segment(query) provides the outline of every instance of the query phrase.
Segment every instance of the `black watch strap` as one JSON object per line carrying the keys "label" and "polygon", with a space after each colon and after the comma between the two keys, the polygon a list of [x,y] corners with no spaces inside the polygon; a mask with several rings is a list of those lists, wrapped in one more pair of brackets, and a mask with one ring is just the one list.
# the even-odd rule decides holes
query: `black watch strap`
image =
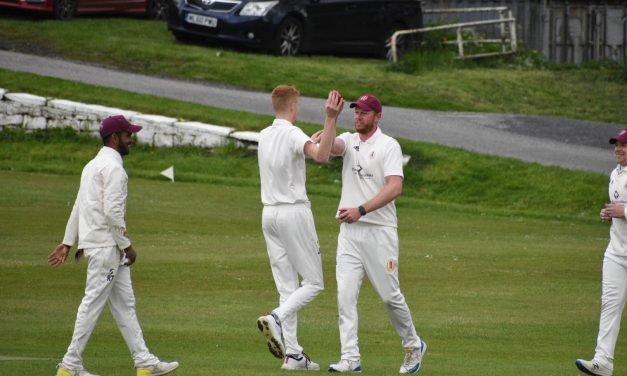
{"label": "black watch strap", "polygon": [[358,209],[359,211],[361,216],[365,216],[367,213],[366,209],[362,206],[359,206]]}

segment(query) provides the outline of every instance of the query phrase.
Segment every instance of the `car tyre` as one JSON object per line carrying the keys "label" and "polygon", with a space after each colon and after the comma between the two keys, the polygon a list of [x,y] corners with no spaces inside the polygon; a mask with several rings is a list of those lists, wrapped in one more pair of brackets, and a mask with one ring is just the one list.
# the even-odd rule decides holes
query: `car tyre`
{"label": "car tyre", "polygon": [[303,31],[303,26],[299,20],[290,17],[285,19],[278,29],[274,43],[273,52],[278,55],[287,56],[294,56],[301,52],[304,34]]}
{"label": "car tyre", "polygon": [[158,20],[164,20],[168,18],[169,5],[167,0],[149,0],[147,4],[147,9],[146,14],[149,19]]}
{"label": "car tyre", "polygon": [[66,20],[70,19],[74,17],[77,11],[78,4],[78,0],[55,0],[53,7],[53,14],[54,18],[61,20]]}

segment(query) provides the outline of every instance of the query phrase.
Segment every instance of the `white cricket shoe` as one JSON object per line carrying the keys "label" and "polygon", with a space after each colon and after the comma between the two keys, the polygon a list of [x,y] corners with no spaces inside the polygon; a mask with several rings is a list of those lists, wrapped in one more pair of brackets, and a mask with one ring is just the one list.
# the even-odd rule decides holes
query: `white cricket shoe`
{"label": "white cricket shoe", "polygon": [[320,365],[314,362],[303,352],[303,353],[295,355],[291,354],[286,355],[283,365],[282,364],[281,369],[288,370],[295,370],[320,371]]}
{"label": "white cricket shoe", "polygon": [[425,342],[421,340],[421,346],[417,349],[411,348],[405,349],[406,352],[404,361],[400,368],[399,373],[404,374],[413,373],[417,373],[421,367],[423,355],[426,352],[427,346]]}
{"label": "white cricket shoe", "polygon": [[353,361],[345,359],[341,359],[338,363],[330,365],[328,371],[331,372],[354,373],[361,373],[361,366],[359,360]]}
{"label": "white cricket shoe", "polygon": [[147,367],[137,368],[137,376],[156,376],[165,375],[173,371],[179,367],[179,363],[175,361],[173,362],[160,362],[152,366]]}
{"label": "white cricket shoe", "polygon": [[84,369],[78,370],[71,370],[67,368],[64,368],[60,363],[57,368],[57,371],[56,376],[99,376],[94,374],[93,374],[88,371]]}
{"label": "white cricket shoe", "polygon": [[610,364],[609,366],[596,360],[587,361],[582,359],[576,359],[576,365],[579,370],[589,375],[598,376],[612,376],[613,368]]}
{"label": "white cricket shoe", "polygon": [[276,358],[283,359],[285,356],[285,349],[282,337],[282,330],[280,322],[277,316],[273,313],[259,317],[257,320],[257,325],[260,332],[265,336],[269,350]]}

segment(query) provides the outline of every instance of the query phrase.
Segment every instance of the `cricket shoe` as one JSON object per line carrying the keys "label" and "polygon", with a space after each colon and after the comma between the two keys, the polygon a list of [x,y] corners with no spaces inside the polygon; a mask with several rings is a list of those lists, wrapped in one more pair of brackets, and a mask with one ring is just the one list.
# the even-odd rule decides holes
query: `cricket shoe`
{"label": "cricket shoe", "polygon": [[361,373],[362,369],[359,360],[353,361],[345,359],[341,359],[338,363],[330,365],[328,371],[331,372],[354,373]]}
{"label": "cricket shoe", "polygon": [[405,350],[406,352],[404,361],[400,368],[400,374],[406,374],[417,373],[421,367],[423,355],[426,352],[427,346],[425,342],[421,340],[421,346],[417,349],[413,348],[409,348]]}
{"label": "cricket shoe", "polygon": [[304,352],[300,354],[290,354],[286,355],[283,365],[282,364],[281,369],[288,370],[294,370],[317,371],[321,370],[319,364],[313,362]]}
{"label": "cricket shoe", "polygon": [[136,376],[155,376],[164,375],[168,374],[173,371],[179,367],[179,363],[175,361],[173,362],[160,362],[152,366],[146,367],[137,368]]}
{"label": "cricket shoe", "polygon": [[613,370],[612,366],[608,366],[596,360],[587,361],[582,359],[576,359],[576,365],[579,370],[589,375],[598,376],[612,376]]}
{"label": "cricket shoe", "polygon": [[99,376],[94,374],[93,374],[88,371],[84,369],[78,370],[72,370],[65,368],[60,365],[59,365],[57,369],[57,371],[56,376]]}
{"label": "cricket shoe", "polygon": [[257,325],[260,332],[265,336],[269,350],[276,358],[283,359],[285,356],[285,349],[282,337],[282,330],[280,322],[277,316],[273,313],[259,317],[257,320]]}

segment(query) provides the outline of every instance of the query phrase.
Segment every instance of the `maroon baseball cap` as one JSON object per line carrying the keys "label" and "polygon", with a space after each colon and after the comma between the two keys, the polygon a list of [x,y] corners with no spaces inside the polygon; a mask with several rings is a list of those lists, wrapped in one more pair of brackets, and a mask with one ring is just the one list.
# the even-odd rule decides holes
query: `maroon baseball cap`
{"label": "maroon baseball cap", "polygon": [[627,144],[627,129],[625,129],[615,136],[611,138],[610,137],[609,143],[611,144],[615,144],[618,142],[625,144]]}
{"label": "maroon baseball cap", "polygon": [[361,96],[358,100],[350,104],[350,108],[358,107],[363,110],[370,111],[374,111],[377,113],[382,113],[382,104],[376,96],[370,94],[366,94]]}
{"label": "maroon baseball cap", "polygon": [[102,138],[104,138],[114,133],[123,132],[135,133],[139,132],[142,128],[141,126],[132,124],[122,115],[116,115],[108,117],[102,121],[99,131]]}

